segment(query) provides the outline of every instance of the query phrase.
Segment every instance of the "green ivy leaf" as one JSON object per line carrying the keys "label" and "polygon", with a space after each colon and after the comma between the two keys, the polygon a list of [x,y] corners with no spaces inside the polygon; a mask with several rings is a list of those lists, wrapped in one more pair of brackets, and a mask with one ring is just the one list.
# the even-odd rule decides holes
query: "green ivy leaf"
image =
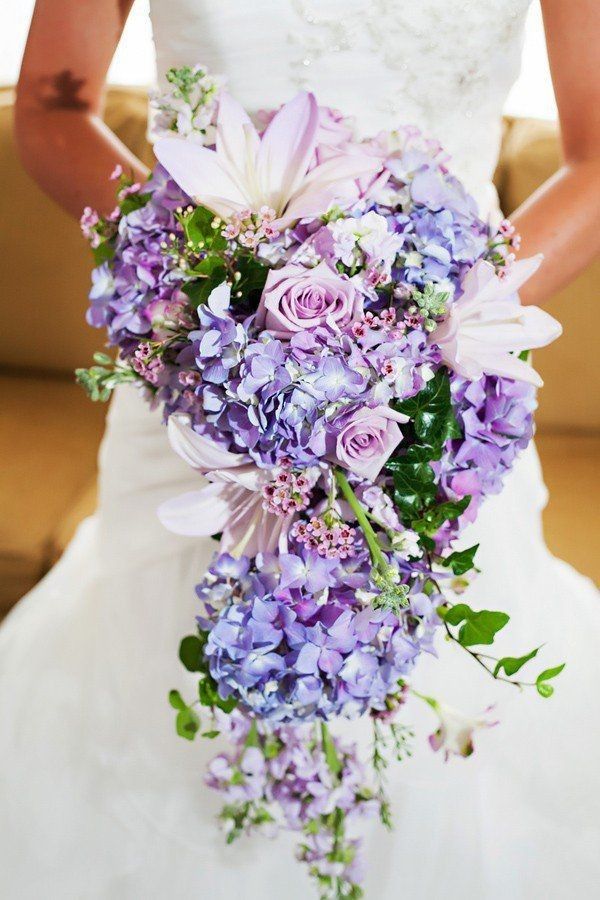
{"label": "green ivy leaf", "polygon": [[554,687],[546,682],[556,677],[564,670],[566,664],[564,663],[557,666],[545,670],[538,675],[536,681],[536,688],[541,697],[548,698],[554,693]]}
{"label": "green ivy leaf", "polygon": [[188,707],[186,703],[185,703],[178,690],[173,689],[169,693],[169,702],[172,707],[177,710],[182,710]]}
{"label": "green ivy leaf", "polygon": [[547,669],[540,673],[537,678],[537,682],[544,682],[557,677],[564,669],[567,663],[563,663],[555,667]]}
{"label": "green ivy leaf", "polygon": [[178,712],[176,719],[176,730],[178,735],[188,740],[193,740],[200,727],[200,720],[197,714],[191,708],[187,707]]}
{"label": "green ivy leaf", "polygon": [[395,403],[394,407],[400,412],[409,416],[413,423],[417,437],[422,441],[433,446],[441,446],[448,438],[461,436],[454,414],[451,399],[450,383],[448,372],[442,367],[417,395]]}
{"label": "green ivy leaf", "polygon": [[187,670],[193,672],[198,672],[204,670],[204,644],[197,635],[190,635],[183,638],[180,644],[179,651],[179,658]]}
{"label": "green ivy leaf", "polygon": [[226,713],[230,713],[237,705],[237,700],[233,697],[229,697],[225,699],[221,698],[219,694],[217,685],[210,675],[207,675],[199,681],[198,689],[199,700],[202,706],[212,707],[217,707]]}
{"label": "green ivy leaf", "polygon": [[465,510],[470,503],[471,497],[468,495],[456,501],[447,501],[432,507],[424,512],[422,517],[412,522],[412,528],[417,532],[431,535],[435,534],[444,522],[453,520],[459,517]]}
{"label": "green ivy leaf", "polygon": [[520,657],[504,657],[499,660],[498,661],[494,669],[494,677],[496,677],[503,668],[505,674],[509,677],[513,675],[521,669],[525,664],[536,656],[540,648],[539,646],[529,653]]}
{"label": "green ivy leaf", "polygon": [[474,568],[474,558],[479,546],[478,544],[461,551],[455,551],[443,560],[443,564],[451,569],[454,574],[459,576],[464,574]]}
{"label": "green ivy leaf", "polygon": [[386,467],[392,474],[394,487],[393,494],[394,503],[398,508],[404,521],[408,523],[421,514],[424,508],[435,501],[437,490],[434,473],[430,463],[436,456],[435,449],[425,445],[413,445],[403,454],[389,460]]}
{"label": "green ivy leaf", "polygon": [[495,636],[508,622],[510,618],[506,613],[488,610],[474,611],[466,604],[458,604],[449,608],[440,608],[437,613],[450,625],[454,626],[461,625],[457,638],[458,642],[463,646],[467,647],[475,645],[488,645],[493,643]]}

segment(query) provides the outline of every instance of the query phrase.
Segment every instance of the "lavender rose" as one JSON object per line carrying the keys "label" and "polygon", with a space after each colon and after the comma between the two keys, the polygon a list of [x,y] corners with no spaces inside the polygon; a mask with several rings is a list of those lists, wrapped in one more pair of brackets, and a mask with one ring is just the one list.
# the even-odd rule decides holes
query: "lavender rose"
{"label": "lavender rose", "polygon": [[342,329],[360,317],[363,311],[362,298],[350,281],[333,270],[323,260],[313,269],[291,263],[280,269],[269,272],[257,312],[256,321],[259,327],[269,330],[274,336],[282,340],[289,339],[295,333],[329,323]]}
{"label": "lavender rose", "polygon": [[407,417],[385,406],[372,408],[365,407],[338,418],[335,439],[335,448],[331,454],[333,461],[361,477],[374,481],[393,451],[403,438],[398,424],[408,421]]}

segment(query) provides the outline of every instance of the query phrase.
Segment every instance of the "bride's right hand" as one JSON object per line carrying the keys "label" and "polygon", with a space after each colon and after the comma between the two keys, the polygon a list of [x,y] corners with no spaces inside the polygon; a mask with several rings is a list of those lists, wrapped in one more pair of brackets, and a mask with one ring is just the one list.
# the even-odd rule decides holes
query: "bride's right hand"
{"label": "bride's right hand", "polygon": [[29,33],[18,84],[15,117],[15,132],[18,149],[24,166],[45,192],[75,217],[80,217],[84,205],[90,205],[106,215],[115,206],[115,188],[107,179],[118,162],[127,172],[132,171],[135,180],[145,180],[147,169],[105,125],[101,117],[106,75],[132,4],[130,0],[37,0]]}

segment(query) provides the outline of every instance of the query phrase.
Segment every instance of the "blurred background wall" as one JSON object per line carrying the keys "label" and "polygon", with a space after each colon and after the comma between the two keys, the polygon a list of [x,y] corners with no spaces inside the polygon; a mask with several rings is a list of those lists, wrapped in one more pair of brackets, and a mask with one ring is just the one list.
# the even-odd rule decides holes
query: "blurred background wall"
{"label": "blurred background wall", "polygon": [[[0,61],[0,139],[0,295],[4,307],[0,335],[0,615],[41,578],[63,550],[80,520],[94,510],[96,499],[96,455],[103,428],[106,407],[92,404],[73,380],[73,368],[89,364],[92,352],[102,345],[102,335],[84,324],[91,259],[76,224],[54,206],[26,176],[17,158],[11,132],[15,82],[34,0],[24,0],[19,4],[6,4],[0,11],[0,35],[7,39]],[[566,290],[548,301],[548,309],[564,323],[564,338],[535,358],[546,384],[540,396],[537,441],[551,498],[543,522],[551,549],[600,581],[600,557],[597,551],[600,498],[596,468],[600,460],[600,396],[595,353],[597,342],[591,323],[597,308],[600,263],[594,265]],[[522,73],[507,102],[504,141],[496,179],[504,211],[510,213],[560,165],[560,150],[539,8],[534,3],[528,21]],[[146,88],[155,76],[147,0],[137,0],[110,72],[106,111],[107,122],[137,154],[150,163],[151,154],[145,138]]]}

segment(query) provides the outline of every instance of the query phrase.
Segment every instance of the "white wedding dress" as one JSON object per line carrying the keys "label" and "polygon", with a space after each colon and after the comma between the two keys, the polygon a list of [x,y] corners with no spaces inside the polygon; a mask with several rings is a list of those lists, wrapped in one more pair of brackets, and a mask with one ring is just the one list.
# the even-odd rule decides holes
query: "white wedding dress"
{"label": "white wedding dress", "polygon": [[[195,590],[215,546],[210,540],[185,539],[165,532],[154,515],[158,503],[198,484],[195,475],[169,449],[164,428],[131,388],[123,388],[113,400],[101,452],[100,511],[84,523],[58,566],[13,611],[0,630],[0,896],[9,900],[170,900],[178,897],[261,900],[305,900],[313,894],[306,874],[293,859],[293,840],[244,839],[227,848],[215,821],[220,798],[203,786],[204,763],[219,749],[219,741],[189,744],[176,737],[166,691],[194,686],[176,659],[179,638],[194,628]],[[397,829],[388,835],[377,822],[365,824],[369,866],[366,898],[432,900],[587,900],[598,895],[600,883],[600,811],[597,758],[600,735],[598,704],[600,612],[592,584],[549,554],[542,537],[540,513],[547,498],[534,448],[519,460],[503,494],[488,501],[466,541],[480,540],[481,576],[467,598],[474,606],[507,610],[513,617],[500,647],[516,656],[545,641],[541,666],[568,661],[550,701],[493,682],[456,647],[441,643],[439,660],[423,659],[415,673],[416,686],[473,713],[494,702],[501,725],[478,735],[475,756],[446,763],[427,746],[425,737],[435,727],[428,710],[411,701],[404,715],[418,730],[413,759],[393,767],[389,785]],[[199,61],[227,76],[231,92],[251,111],[280,104],[302,86],[315,90],[321,102],[355,115],[360,130],[370,133],[399,122],[416,123],[441,140],[453,157],[453,166],[490,216],[498,213],[491,178],[497,160],[502,104],[518,70],[527,0],[252,0],[152,0],[158,68]],[[344,723],[344,731],[366,741],[364,722]]]}

